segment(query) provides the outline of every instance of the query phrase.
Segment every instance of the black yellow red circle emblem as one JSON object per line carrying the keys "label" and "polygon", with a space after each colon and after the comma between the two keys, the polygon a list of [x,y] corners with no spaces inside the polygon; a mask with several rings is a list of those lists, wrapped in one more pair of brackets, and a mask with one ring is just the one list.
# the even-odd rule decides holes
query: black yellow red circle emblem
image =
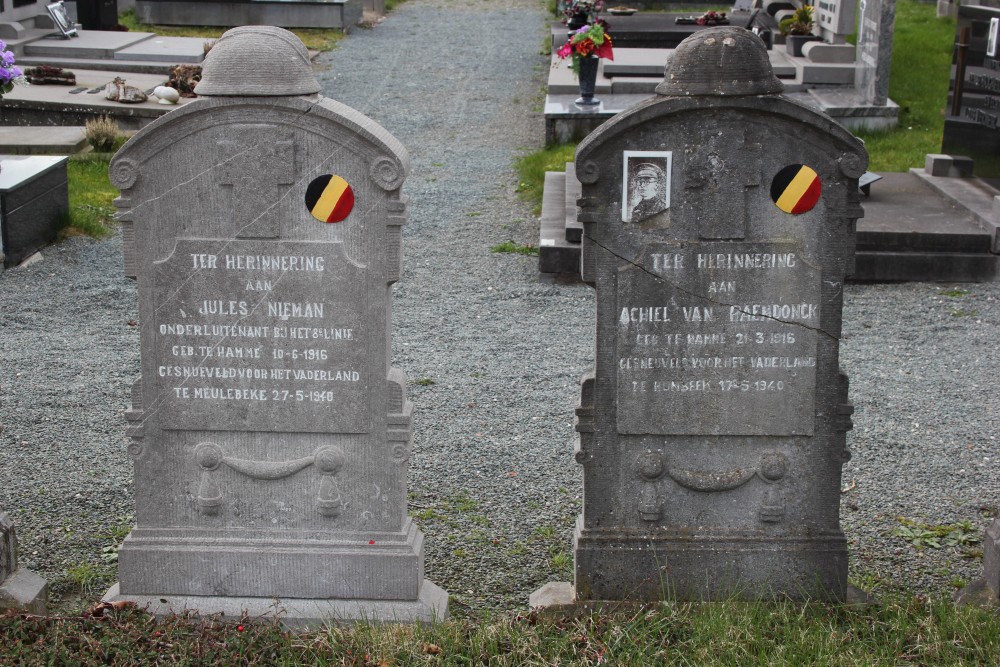
{"label": "black yellow red circle emblem", "polygon": [[343,221],[352,211],[354,204],[354,194],[352,189],[344,178],[334,175],[323,175],[313,180],[306,189],[305,200],[307,208],[313,217],[322,222],[329,223],[335,223]]}
{"label": "black yellow red circle emblem", "polygon": [[820,198],[822,187],[818,174],[810,167],[799,164],[793,164],[783,168],[772,180],[770,192],[772,199],[779,208],[786,213],[795,214],[805,213],[813,208]]}

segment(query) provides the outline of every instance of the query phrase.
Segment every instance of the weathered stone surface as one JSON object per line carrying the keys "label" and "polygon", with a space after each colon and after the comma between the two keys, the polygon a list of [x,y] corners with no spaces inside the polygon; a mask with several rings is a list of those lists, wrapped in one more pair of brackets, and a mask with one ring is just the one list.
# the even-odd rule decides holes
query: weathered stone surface
{"label": "weathered stone surface", "polygon": [[[406,150],[369,118],[332,100],[309,94],[316,86],[302,75],[284,97],[265,91],[248,71],[275,60],[293,60],[289,71],[303,68],[303,46],[286,30],[253,27],[230,30],[211,51],[197,99],[139,132],[110,165],[125,235],[125,273],[138,279],[142,375],[133,387],[128,432],[135,461],[137,524],[120,550],[118,599],[188,606],[209,614],[255,599],[254,609],[266,610],[276,597],[303,614],[358,614],[382,620],[444,617],[448,601],[423,580],[423,537],[406,514],[406,474],[412,439],[411,412],[402,372],[388,366],[391,290],[401,271],[401,228],[407,217],[406,198],[399,193],[409,168]],[[247,61],[243,47],[252,38],[258,56]]]}
{"label": "weathered stone surface", "polygon": [[855,75],[855,86],[863,104],[881,106],[887,104],[891,64],[895,9],[895,0],[859,0],[860,14],[857,33],[857,71]]}
{"label": "weathered stone surface", "polygon": [[33,572],[18,566],[16,533],[14,524],[4,512],[0,511],[0,610],[12,609],[35,614],[45,614],[47,602],[47,582]]}
{"label": "weathered stone surface", "polygon": [[[761,66],[739,78],[726,72],[690,71],[671,77],[673,63],[684,61],[679,47],[661,89],[671,92],[635,106],[600,127],[581,144],[576,154],[576,175],[583,184],[580,219],[584,223],[583,278],[597,290],[596,368],[583,382],[577,425],[580,437],[577,459],[584,467],[584,507],[576,528],[576,597],[581,600],[709,598],[779,594],[844,600],[847,594],[847,549],[839,523],[840,479],[852,409],[847,399],[847,379],[838,366],[843,280],[853,267],[854,222],[862,213],[856,184],[868,161],[862,144],[828,117],[773,93],[744,95],[746,81],[770,81],[763,43],[744,30],[707,29],[690,38],[691,68],[716,68],[734,61],[728,49]],[[694,93],[670,82],[694,81]]]}
{"label": "weathered stone surface", "polygon": [[983,559],[984,571],[983,576],[956,593],[955,600],[960,604],[970,604],[1000,606],[1000,519],[995,519],[990,527],[986,530],[983,541]]}

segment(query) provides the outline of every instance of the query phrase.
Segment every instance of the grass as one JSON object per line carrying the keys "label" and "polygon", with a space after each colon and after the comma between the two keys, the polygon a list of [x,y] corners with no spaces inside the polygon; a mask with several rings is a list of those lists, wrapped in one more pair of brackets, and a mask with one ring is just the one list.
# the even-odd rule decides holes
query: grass
{"label": "grass", "polygon": [[539,248],[531,244],[520,245],[512,240],[507,241],[493,246],[489,250],[494,253],[501,253],[518,254],[530,256],[538,256],[539,252]]}
{"label": "grass", "polygon": [[1000,659],[1000,614],[920,597],[902,596],[883,599],[880,605],[861,607],[787,602],[668,603],[579,616],[542,616],[535,613],[508,614],[417,626],[361,624],[301,634],[289,632],[269,622],[231,622],[172,617],[157,621],[139,610],[102,611],[79,617],[8,616],[0,620],[0,664],[37,665],[101,664],[236,664],[247,665],[310,664],[367,666],[390,665],[639,665],[662,664],[707,665],[899,665],[997,664]]}
{"label": "grass", "polygon": [[69,212],[67,234],[84,234],[97,238],[105,237],[111,233],[115,208],[112,202],[120,192],[111,185],[108,174],[110,154],[84,154],[71,157],[68,163]]}
{"label": "grass", "polygon": [[540,214],[545,175],[545,171],[564,171],[566,162],[573,162],[576,144],[559,144],[523,156],[517,160],[515,166],[518,177],[517,193],[525,200],[532,203],[534,215]]}
{"label": "grass", "polygon": [[[152,32],[162,36],[195,37],[210,41],[218,38],[229,28],[209,26],[168,26],[139,23],[133,8],[119,14],[119,22],[131,31],[142,32]],[[295,34],[301,39],[308,49],[318,51],[328,51],[333,49],[344,36],[343,30],[337,29],[325,29],[293,28],[289,30]]]}

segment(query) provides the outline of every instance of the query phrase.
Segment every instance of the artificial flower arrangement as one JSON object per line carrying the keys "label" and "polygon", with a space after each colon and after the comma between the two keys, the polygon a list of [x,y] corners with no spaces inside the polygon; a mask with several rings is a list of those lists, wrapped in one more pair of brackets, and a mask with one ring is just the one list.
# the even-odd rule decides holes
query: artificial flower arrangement
{"label": "artificial flower arrangement", "polygon": [[605,4],[604,0],[572,0],[564,6],[562,11],[563,15],[562,24],[569,24],[575,22],[580,22],[591,23],[597,19],[597,14],[603,11]]}
{"label": "artificial flower arrangement", "polygon": [[730,23],[725,12],[720,13],[713,10],[710,10],[695,20],[696,25],[709,26],[727,25]]}
{"label": "artificial flower arrangement", "polygon": [[13,52],[6,49],[6,43],[0,40],[0,99],[2,99],[3,95],[10,92],[13,88],[14,84],[21,84],[26,83],[22,70],[14,64],[14,56]]}
{"label": "artificial flower arrangement", "polygon": [[605,58],[613,61],[612,41],[611,36],[607,32],[607,23],[601,19],[595,19],[592,23],[585,25],[573,32],[565,44],[557,50],[557,55],[561,60],[571,56],[571,68],[578,76],[580,72],[580,63],[583,58],[590,57]]}

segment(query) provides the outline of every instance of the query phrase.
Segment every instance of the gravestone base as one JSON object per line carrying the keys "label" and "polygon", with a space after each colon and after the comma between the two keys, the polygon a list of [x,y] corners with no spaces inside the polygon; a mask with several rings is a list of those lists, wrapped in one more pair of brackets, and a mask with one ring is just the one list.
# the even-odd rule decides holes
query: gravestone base
{"label": "gravestone base", "polygon": [[[575,590],[580,600],[619,599],[656,600],[666,599],[723,601],[734,597],[756,599],[778,596],[796,599],[847,600],[847,578],[848,560],[845,537],[839,536],[808,539],[776,536],[690,535],[656,536],[648,534],[627,535],[619,531],[581,533],[578,527],[575,539],[577,581]],[[660,575],[654,579],[649,574],[654,572]],[[590,577],[581,577],[581,573],[591,573]]]}
{"label": "gravestone base", "polygon": [[328,539],[279,539],[262,535],[258,539],[214,537],[193,530],[189,536],[162,535],[170,531],[134,529],[119,552],[120,592],[127,596],[142,595],[211,597],[217,595],[267,599],[274,597],[305,599],[418,600],[423,580],[423,536],[408,519],[401,532],[342,533]]}
{"label": "gravestone base", "polygon": [[36,574],[24,568],[18,568],[6,579],[0,583],[0,610],[9,609],[22,610],[31,614],[42,615],[46,614],[47,592],[47,582]]}
{"label": "gravestone base", "polygon": [[985,532],[983,543],[984,559],[984,575],[956,593],[954,599],[957,604],[968,604],[982,606],[1000,606],[1000,520],[995,519],[991,525]]}
{"label": "gravestone base", "polygon": [[102,598],[105,602],[124,601],[135,603],[137,607],[158,616],[197,611],[201,616],[220,615],[225,619],[237,622],[245,618],[256,619],[278,618],[282,625],[290,629],[312,629],[328,625],[361,621],[410,623],[429,623],[447,619],[448,593],[428,580],[423,580],[417,600],[315,599],[203,596],[122,595],[116,582]]}

